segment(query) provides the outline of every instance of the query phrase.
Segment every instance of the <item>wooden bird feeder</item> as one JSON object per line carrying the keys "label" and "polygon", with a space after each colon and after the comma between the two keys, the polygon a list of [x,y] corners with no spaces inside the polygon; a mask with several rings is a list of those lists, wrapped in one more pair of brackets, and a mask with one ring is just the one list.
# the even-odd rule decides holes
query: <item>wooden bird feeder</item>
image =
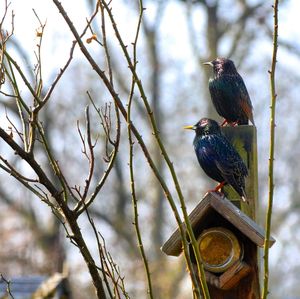
{"label": "wooden bird feeder", "polygon": [[[245,277],[251,273],[254,260],[252,254],[254,248],[264,246],[265,234],[264,230],[225,197],[218,193],[214,192],[209,192],[189,215],[189,218],[195,235],[198,239],[200,252],[205,269],[207,282],[214,288],[222,290],[229,290],[233,288]],[[182,243],[179,229],[177,229],[165,243],[161,250],[168,255],[175,256],[179,256],[182,251]],[[272,237],[269,246],[272,246],[275,241]],[[191,254],[192,262],[194,259],[193,252]]]}
{"label": "wooden bird feeder", "polygon": [[[223,127],[222,131],[240,154],[248,168],[249,173],[246,184],[247,203],[241,202],[237,194],[232,188],[227,186],[222,189],[222,193],[208,192],[200,202],[189,215],[189,219],[195,235],[198,240],[200,254],[204,268],[209,289],[210,297],[214,299],[259,299],[260,295],[258,257],[258,247],[263,247],[265,239],[265,232],[255,221],[256,209],[258,193],[257,182],[257,154],[256,127],[246,125],[235,127]],[[179,230],[178,228],[165,243],[162,247],[162,251],[168,255],[175,256],[179,256],[182,251],[182,242]],[[192,262],[196,265],[194,253],[191,249],[190,254]],[[270,247],[274,244],[275,240],[271,237],[269,244]]]}

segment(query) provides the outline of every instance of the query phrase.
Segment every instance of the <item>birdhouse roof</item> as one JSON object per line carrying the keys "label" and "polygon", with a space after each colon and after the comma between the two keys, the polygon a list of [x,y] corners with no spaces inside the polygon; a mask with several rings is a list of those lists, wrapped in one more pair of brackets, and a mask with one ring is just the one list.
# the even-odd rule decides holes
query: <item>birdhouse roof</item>
{"label": "birdhouse roof", "polygon": [[[196,236],[204,229],[207,228],[207,224],[216,218],[216,213],[220,215],[224,219],[233,225],[234,227],[258,246],[263,247],[265,239],[265,230],[261,227],[226,198],[221,196],[215,192],[209,192],[195,208],[190,214],[189,217],[193,230]],[[181,235],[178,228],[174,232],[161,248],[165,254],[175,256],[179,256],[182,251],[182,246]],[[275,240],[271,236],[269,244],[270,248],[274,244]]]}

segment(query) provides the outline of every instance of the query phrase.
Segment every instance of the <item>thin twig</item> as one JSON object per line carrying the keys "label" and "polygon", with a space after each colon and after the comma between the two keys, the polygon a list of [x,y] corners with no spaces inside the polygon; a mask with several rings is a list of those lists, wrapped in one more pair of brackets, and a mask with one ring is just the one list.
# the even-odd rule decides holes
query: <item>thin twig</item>
{"label": "thin twig", "polygon": [[0,273],[0,279],[1,277],[0,281],[3,280],[6,284],[6,288],[7,294],[12,298],[10,299],[14,299],[15,298],[12,293],[11,290],[11,281],[6,279],[3,275],[4,274]]}
{"label": "thin twig", "polygon": [[109,74],[109,79],[112,86],[113,86],[113,76],[111,64],[110,55],[109,53],[107,40],[106,33],[105,19],[104,8],[101,0],[98,0],[98,6],[100,7],[101,15],[101,27],[103,39],[103,45],[105,53],[105,57],[106,57]]}
{"label": "thin twig", "polygon": [[0,23],[0,29],[2,29],[3,24],[7,14],[8,10],[9,7],[11,3],[8,3],[7,0],[5,0],[5,4],[4,5],[5,9]]}
{"label": "thin twig", "polygon": [[9,123],[14,130],[14,132],[18,135],[21,140],[22,142],[23,140],[22,135],[21,131],[20,133],[19,131],[15,125],[9,117],[7,113],[7,110],[5,106],[5,112],[6,118]]}
{"label": "thin twig", "polygon": [[0,88],[5,82],[5,73],[3,59],[4,61],[4,50],[6,46],[6,43],[9,37],[7,36],[6,32],[4,32],[3,28],[3,24],[5,20],[7,14],[8,8],[7,0],[5,0],[5,7],[4,11],[0,24]]}
{"label": "thin twig", "polygon": [[4,50],[4,54],[8,61],[10,61],[14,67],[15,67],[22,79],[24,83],[34,98],[34,99],[37,103],[41,103],[41,100],[37,95],[32,87],[30,83],[27,79],[24,73],[21,68],[18,64],[6,50]]}
{"label": "thin twig", "polygon": [[268,295],[269,273],[269,245],[271,229],[272,210],[273,206],[274,184],[274,162],[275,140],[275,122],[276,102],[277,98],[275,82],[275,76],[277,57],[278,41],[278,0],[274,0],[273,8],[274,14],[273,42],[273,48],[271,70],[269,71],[270,77],[271,100],[270,113],[270,141],[269,164],[269,192],[268,207],[266,215],[266,230],[264,246],[264,282],[262,295],[262,299],[266,299]]}
{"label": "thin twig", "polygon": [[[114,87],[113,74],[112,66],[111,62],[110,53],[108,47],[106,32],[105,17],[104,8],[102,4],[101,0],[98,0],[97,4],[100,8],[101,12],[101,25],[103,40],[103,45],[105,53],[107,64],[109,76],[109,80],[112,87]],[[114,148],[112,160],[112,165],[115,163],[116,157],[118,150],[120,141],[121,133],[121,129],[120,114],[118,106],[116,102],[117,101],[114,101],[115,113],[117,121],[116,124],[116,138],[114,143],[113,144]]]}
{"label": "thin twig", "polygon": [[29,115],[31,111],[21,96],[18,86],[15,74],[14,73],[13,66],[11,61],[7,59],[7,60],[9,68],[8,70],[5,66],[5,73],[9,80],[12,86],[12,90],[13,89],[17,100],[20,101],[20,104],[22,108],[24,108],[28,115]]}
{"label": "thin twig", "polygon": [[19,176],[14,172],[11,171],[11,169],[1,164],[0,163],[0,168],[2,169],[12,176],[16,179],[29,190],[37,196],[44,202],[48,205],[52,207],[52,203],[48,200],[47,201],[46,197],[41,194],[28,183],[25,181]]}
{"label": "thin twig", "polygon": [[[107,276],[111,278],[109,271],[105,271],[105,268],[109,270],[109,268],[107,267],[105,255],[103,253],[102,245],[100,240],[99,238],[99,234],[97,230],[93,220],[91,217],[87,207],[85,205],[85,211],[87,215],[89,223],[91,224],[95,237],[96,237],[99,255],[101,266],[100,270],[102,273],[104,282],[110,298],[114,298],[111,291],[110,285],[108,281]],[[105,248],[105,244],[104,242],[104,246]],[[83,203],[84,205],[84,200]]]}
{"label": "thin twig", "polygon": [[4,142],[12,148],[18,156],[26,161],[31,167],[35,172],[39,178],[39,182],[45,186],[55,199],[56,197],[57,199],[57,195],[61,193],[57,190],[55,186],[50,180],[37,162],[32,155],[28,153],[24,150],[13,140],[9,134],[7,134],[0,126],[0,138],[2,138]]}
{"label": "thin twig", "polygon": [[82,133],[80,128],[79,121],[78,119],[77,122],[77,129],[79,136],[81,140],[81,142],[83,146],[82,152],[88,160],[89,161],[90,159],[87,153],[86,146],[85,138]]}
{"label": "thin twig", "polygon": [[[95,237],[96,237],[101,267],[97,267],[102,273],[105,284],[110,298],[117,298],[121,299],[119,288],[125,296],[125,298],[129,298],[125,290],[122,278],[120,272],[117,268],[116,270],[116,265],[112,257],[108,251],[105,243],[105,239],[103,237],[100,232],[97,231],[95,224],[93,220],[87,207],[84,206],[87,216],[88,220],[92,227]],[[112,294],[111,288],[107,278],[108,276],[114,285],[114,291],[115,295]],[[121,284],[117,281],[121,280]],[[116,272],[116,277],[114,276]]]}
{"label": "thin twig", "polygon": [[0,155],[0,160],[10,169],[11,175],[17,176],[22,180],[29,182],[39,182],[38,179],[34,179],[28,178],[24,176],[20,173],[5,159],[1,156]]}
{"label": "thin twig", "polygon": [[18,111],[18,112],[22,126],[22,133],[23,131],[22,137],[20,137],[23,142],[25,151],[28,151],[28,130],[27,119],[25,116],[24,110],[27,112],[27,118],[29,114],[30,116],[30,109],[22,98],[21,96],[14,72],[14,70],[11,62],[8,59],[8,64],[9,68],[8,70],[5,66],[5,73],[9,80],[12,86],[12,88],[16,96],[16,98],[15,98]]}
{"label": "thin twig", "polygon": [[35,78],[34,76],[35,84],[35,92],[36,96],[39,100],[35,100],[34,103],[33,108],[30,115],[29,124],[28,147],[27,151],[30,153],[33,152],[36,140],[36,130],[38,119],[38,113],[40,109],[35,108],[41,106],[42,101],[40,99],[42,91],[43,86],[42,69],[42,60],[41,51],[43,38],[46,22],[43,24],[37,14],[33,8],[33,11],[38,21],[41,29],[36,31],[36,35],[38,38],[38,42],[36,46],[37,48],[37,53],[35,52],[37,62],[35,68]]}
{"label": "thin twig", "polygon": [[[75,207],[74,206],[74,211],[79,215],[85,210],[84,206],[89,207],[97,196],[104,185],[114,165],[119,145],[120,137],[120,120],[117,113],[117,128],[116,139],[117,140],[113,141],[110,136],[111,125],[110,108],[104,107],[104,113],[101,109],[97,108],[91,96],[88,91],[89,98],[98,115],[101,120],[102,125],[105,135],[106,139],[105,144],[106,142],[106,156],[105,160],[108,164],[101,178],[95,188],[93,193],[90,196],[85,202],[79,201]],[[112,151],[109,155],[107,151],[108,145],[108,141],[113,147]]]}
{"label": "thin twig", "polygon": [[46,137],[45,134],[43,126],[38,121],[37,126],[38,130],[41,137],[42,143],[44,147],[49,160],[51,166],[63,189],[63,196],[66,203],[67,203],[69,193],[72,196],[75,201],[79,201],[79,200],[75,195],[70,187],[70,186],[65,177],[60,167],[58,162],[54,157],[49,145]]}
{"label": "thin twig", "polygon": [[[132,80],[128,103],[127,116],[128,137],[129,145],[129,160],[130,184],[132,201],[134,218],[134,222],[133,222],[136,232],[137,239],[138,243],[138,247],[143,261],[146,273],[147,280],[148,286],[148,290],[149,298],[154,299],[153,293],[151,277],[150,272],[149,265],[145,251],[142,238],[139,224],[138,209],[138,205],[135,188],[135,181],[134,174],[133,159],[134,155],[133,148],[134,143],[133,141],[131,129],[131,109],[134,91],[135,85],[135,79],[132,75]],[[137,43],[140,30],[143,13],[143,8],[141,4],[140,9],[140,13],[134,42],[133,43],[133,58],[134,68],[136,68],[137,62]]]}
{"label": "thin twig", "polygon": [[11,94],[1,91],[0,90],[0,94],[1,94],[5,97],[10,98],[8,97],[16,99],[18,97],[15,95]]}
{"label": "thin twig", "polygon": [[[75,47],[77,44],[77,40],[73,41],[70,51],[69,57],[63,68],[62,67],[51,85],[48,90],[46,94],[43,99],[43,106],[48,101],[51,96],[54,89],[57,84],[66,70],[70,64],[73,58],[73,55]],[[94,19],[96,16],[98,12],[98,8],[97,7],[95,11],[92,15],[85,28],[80,36],[81,37],[83,37],[85,34],[91,23]]]}
{"label": "thin twig", "polygon": [[42,60],[41,51],[44,32],[46,26],[46,22],[44,23],[42,23],[38,15],[34,9],[32,9],[34,14],[37,19],[39,23],[40,28],[36,30],[36,35],[39,39],[39,40],[36,46],[37,48],[37,53],[35,52],[37,63],[35,67],[35,81],[36,85],[35,87],[35,91],[38,97],[42,96],[41,95],[43,85],[42,74]]}
{"label": "thin twig", "polygon": [[89,164],[90,164],[88,177],[87,178],[85,181],[86,183],[83,194],[81,200],[85,200],[87,196],[90,185],[94,171],[95,160],[94,151],[94,145],[92,144],[91,135],[90,120],[89,111],[89,107],[87,106],[85,111],[86,117],[86,126],[87,142],[90,154],[89,155]]}

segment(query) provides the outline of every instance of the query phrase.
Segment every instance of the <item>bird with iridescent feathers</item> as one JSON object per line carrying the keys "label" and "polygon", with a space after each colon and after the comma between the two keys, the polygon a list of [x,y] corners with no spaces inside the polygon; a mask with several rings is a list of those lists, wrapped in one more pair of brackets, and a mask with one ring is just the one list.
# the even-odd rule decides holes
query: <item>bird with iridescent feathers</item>
{"label": "bird with iridescent feathers", "polygon": [[209,90],[214,107],[220,116],[224,117],[225,120],[223,124],[228,123],[232,125],[247,125],[249,120],[255,125],[253,117],[253,108],[247,89],[243,80],[237,71],[235,66],[232,60],[224,58],[218,58],[210,62],[206,62],[203,64],[210,65],[213,69],[213,76],[209,80]]}
{"label": "bird with iridescent feathers", "polygon": [[207,118],[203,118],[193,126],[186,126],[185,129],[194,129],[196,134],[193,143],[195,151],[199,164],[207,175],[214,180],[220,183],[213,191],[217,191],[227,184],[231,185],[235,191],[239,194],[244,201],[246,201],[245,186],[245,178],[248,174],[247,168],[239,154],[221,131],[219,124],[214,120]]}

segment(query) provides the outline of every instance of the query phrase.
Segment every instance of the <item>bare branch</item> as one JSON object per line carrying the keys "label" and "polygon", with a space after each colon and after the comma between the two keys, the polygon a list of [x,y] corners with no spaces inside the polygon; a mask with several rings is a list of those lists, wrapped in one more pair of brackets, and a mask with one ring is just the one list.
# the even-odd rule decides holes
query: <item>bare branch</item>
{"label": "bare branch", "polygon": [[15,298],[12,293],[11,290],[11,281],[6,279],[2,274],[1,272],[0,274],[0,279],[1,277],[0,281],[1,283],[1,280],[5,282],[6,284],[6,288],[7,294],[12,298],[10,299],[14,299]]}
{"label": "bare branch", "polygon": [[[30,109],[22,98],[20,94],[18,84],[14,73],[14,69],[12,65],[11,61],[8,60],[8,64],[9,68],[8,70],[5,66],[5,73],[9,80],[12,85],[12,87],[16,96],[15,100],[16,100],[17,111],[19,115],[22,126],[22,133],[23,137],[22,138],[20,137],[23,142],[25,151],[29,150],[28,149],[28,125],[27,116],[30,115]],[[25,109],[26,113],[23,113]]]}
{"label": "bare branch", "polygon": [[9,168],[10,172],[10,174],[14,176],[14,177],[18,176],[19,178],[19,179],[29,182],[39,182],[38,179],[34,179],[28,178],[24,176],[19,172],[5,159],[1,156],[0,155],[0,160]]}
{"label": "bare branch", "polygon": [[[66,70],[70,64],[73,58],[73,54],[75,49],[76,44],[77,46],[77,40],[73,41],[70,51],[69,57],[63,68],[61,68],[58,74],[54,80],[50,87],[46,93],[43,99],[43,105],[45,105],[51,96],[54,89],[57,84]],[[98,12],[98,8],[96,6],[96,8],[90,19],[87,23],[87,24],[80,37],[83,37],[86,33],[87,29],[90,28],[90,25],[96,16]]]}
{"label": "bare branch", "polygon": [[[37,127],[44,147],[49,160],[51,166],[63,189],[62,193],[64,198],[64,201],[67,202],[68,198],[68,194],[70,194],[75,201],[79,201],[78,200],[73,192],[62,171],[57,160],[55,159],[51,150],[48,143],[47,139],[45,135],[44,129],[41,123],[37,121]],[[31,152],[28,154],[32,154]]]}
{"label": "bare branch", "polygon": [[[127,116],[127,122],[129,149],[129,164],[130,182],[132,202],[133,207],[134,221],[133,223],[135,228],[137,237],[138,245],[145,269],[147,278],[149,298],[153,299],[153,293],[152,282],[148,262],[144,248],[140,227],[139,223],[138,212],[138,201],[136,196],[135,185],[135,181],[133,163],[134,152],[133,149],[134,142],[133,141],[131,129],[131,110],[133,97],[135,86],[135,79],[132,74],[132,79],[131,88],[128,101]],[[140,14],[139,18],[134,42],[133,43],[133,66],[136,70],[137,60],[137,43],[139,35],[143,14],[143,8],[141,2],[140,10]]]}
{"label": "bare branch", "polygon": [[50,181],[45,174],[38,163],[34,160],[33,156],[25,151],[12,139],[10,135],[8,135],[0,126],[0,136],[15,152],[17,154],[29,164],[39,177],[39,181],[45,185],[51,193],[51,194],[56,195],[60,193]]}
{"label": "bare branch", "polygon": [[265,223],[266,229],[265,235],[264,250],[264,277],[263,286],[262,299],[266,299],[269,293],[268,289],[269,279],[269,246],[271,230],[272,211],[273,207],[274,185],[274,164],[275,142],[275,120],[276,104],[277,98],[275,76],[277,59],[278,39],[278,8],[279,2],[278,0],[274,0],[273,9],[274,14],[273,33],[273,47],[271,69],[269,72],[270,78],[271,99],[270,112],[270,141],[269,164],[269,180],[268,185],[269,189],[268,206]]}
{"label": "bare branch", "polygon": [[83,201],[86,199],[94,171],[95,158],[94,155],[94,149],[93,151],[94,145],[92,144],[91,135],[90,120],[89,111],[89,107],[87,106],[85,111],[86,117],[86,128],[87,140],[89,151],[89,165],[90,163],[89,173],[87,179],[85,180],[86,184],[84,190],[81,200]]}
{"label": "bare branch", "polygon": [[15,60],[10,56],[6,50],[4,50],[4,54],[7,59],[15,68],[21,77],[24,83],[34,98],[35,101],[40,104],[41,103],[41,99],[38,97],[24,73],[21,68]]}
{"label": "bare branch", "polygon": [[110,55],[109,53],[107,40],[106,33],[105,17],[103,4],[102,4],[101,0],[98,0],[98,4],[96,4],[100,7],[101,15],[101,26],[102,32],[103,46],[105,51],[105,55],[107,63],[109,75],[109,79],[112,86],[113,86],[113,75],[112,71]]}
{"label": "bare branch", "polygon": [[[7,173],[11,175],[16,179],[29,190],[34,194],[37,196],[44,202],[48,205],[52,207],[54,209],[56,209],[56,207],[52,205],[52,204],[45,196],[40,193],[34,188],[25,180],[21,177],[14,171],[13,172],[10,168],[3,166],[5,165],[0,164],[0,168],[7,172]],[[3,159],[1,156],[1,160]]]}
{"label": "bare branch", "polygon": [[[91,217],[87,207],[85,207],[85,211],[87,215],[89,223],[91,224],[95,237],[96,237],[99,255],[101,266],[101,268],[99,268],[102,273],[106,288],[109,294],[110,298],[117,298],[121,299],[121,297],[119,291],[119,286],[112,272],[114,269],[114,264],[115,264],[112,259],[108,260],[107,257],[111,257],[108,253],[106,247],[105,242],[101,235],[97,230],[93,220]],[[107,278],[109,278],[112,282],[114,284],[114,288],[115,296],[113,296],[109,282]],[[101,243],[99,236],[101,236],[103,245]]]}
{"label": "bare branch", "polygon": [[[93,193],[91,194],[89,199],[83,205],[82,201],[77,204],[74,209],[78,215],[82,213],[85,209],[84,206],[89,207],[92,203],[104,185],[113,167],[116,157],[119,144],[120,136],[120,122],[117,118],[117,128],[116,139],[114,142],[111,138],[111,127],[110,106],[106,104],[104,109],[100,109],[96,107],[94,102],[92,98],[88,92],[89,98],[93,105],[101,121],[102,126],[105,134],[106,139],[105,143],[106,155],[105,160],[108,164],[106,168]],[[109,154],[108,149],[108,141],[113,147],[113,149]]]}
{"label": "bare branch", "polygon": [[[6,117],[7,120],[14,130],[15,134],[16,132],[17,134],[21,140],[22,142],[23,140],[22,135],[11,120],[8,116],[6,107],[5,109],[5,113]],[[12,134],[13,134],[11,131],[11,137],[13,137]]]}

